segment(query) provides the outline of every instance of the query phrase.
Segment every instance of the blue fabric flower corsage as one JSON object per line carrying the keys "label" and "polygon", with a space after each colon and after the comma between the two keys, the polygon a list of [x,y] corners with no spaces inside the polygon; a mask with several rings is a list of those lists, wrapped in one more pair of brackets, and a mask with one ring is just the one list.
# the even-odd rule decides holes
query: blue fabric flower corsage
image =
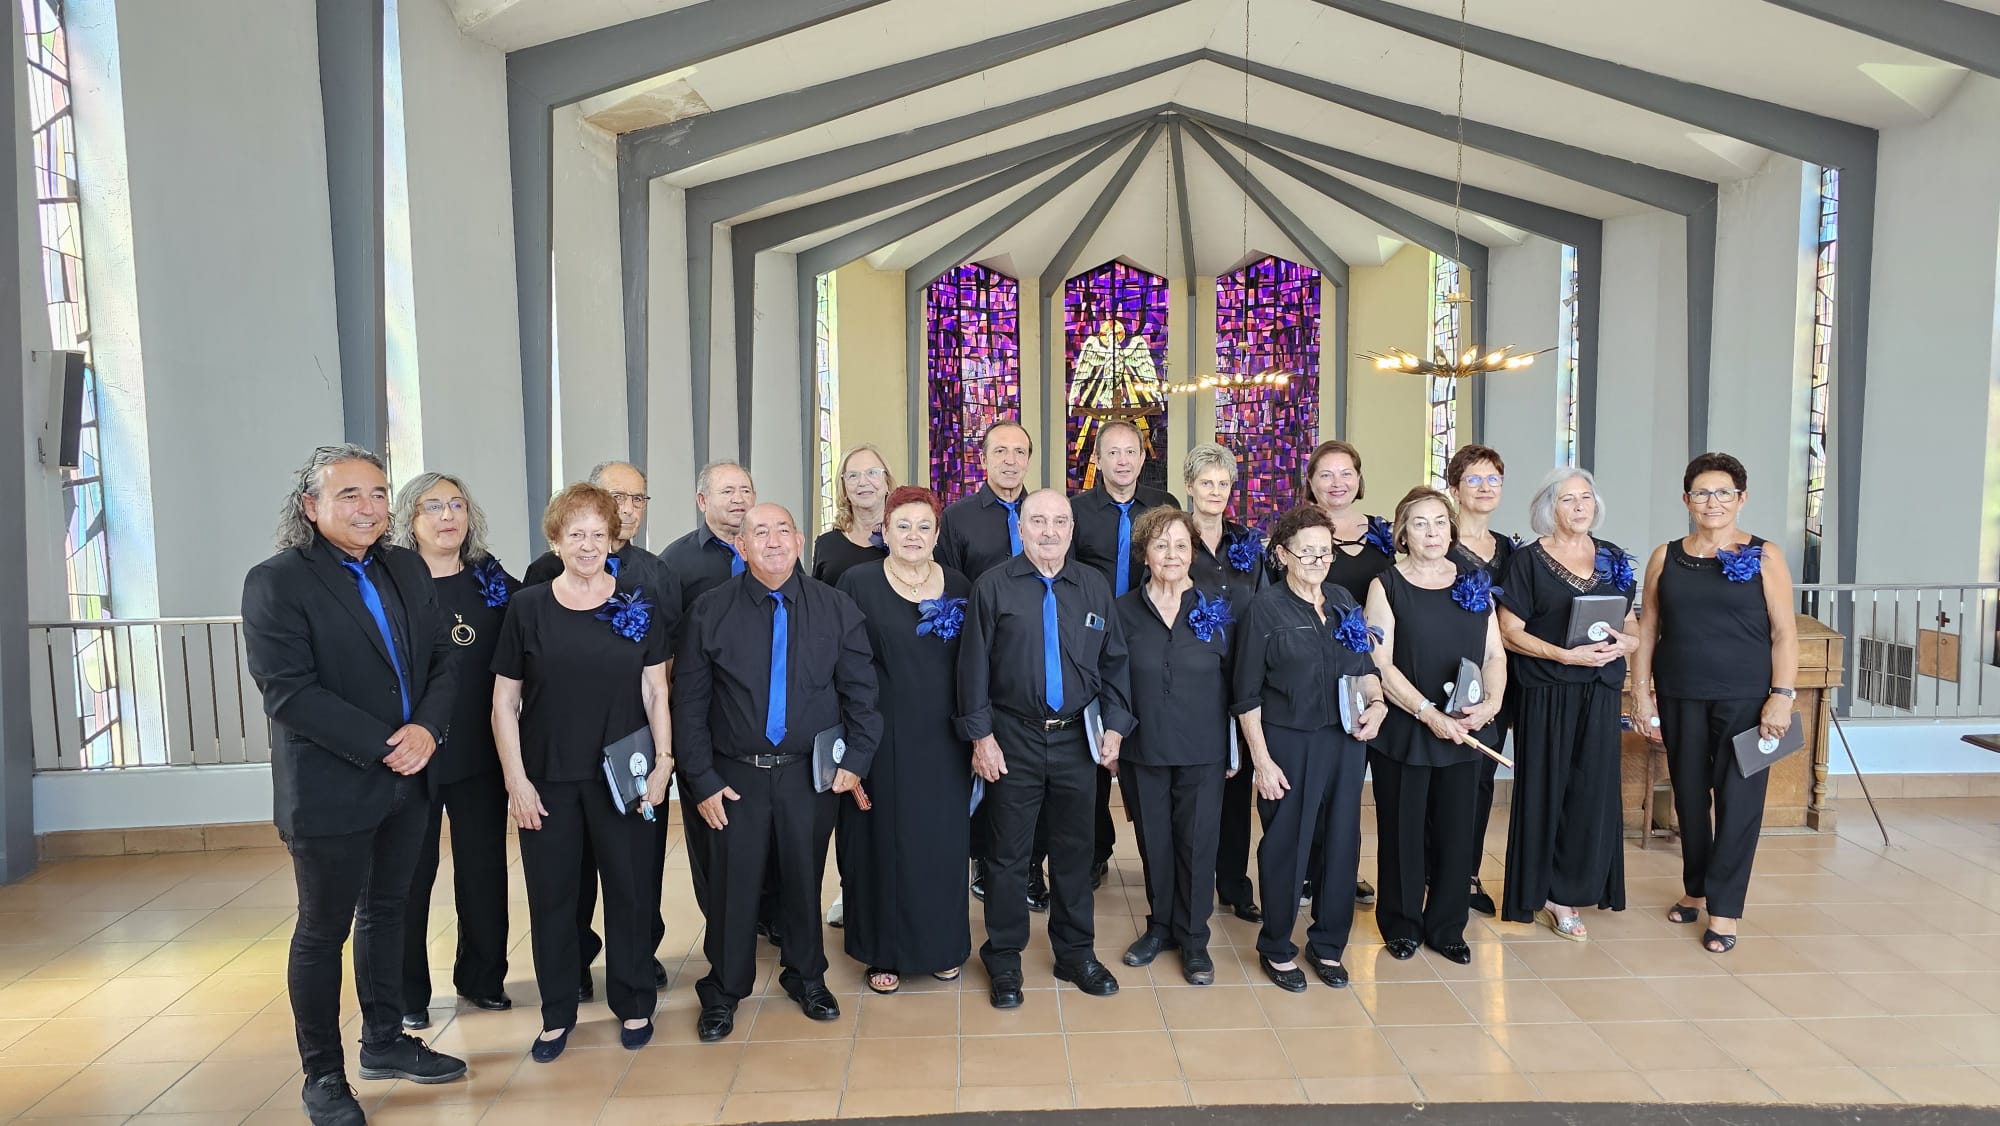
{"label": "blue fabric flower corsage", "polygon": [[1743,583],[1756,580],[1761,575],[1762,547],[1758,545],[1747,545],[1740,550],[1718,549],[1716,557],[1721,565],[1724,577],[1730,582]]}
{"label": "blue fabric flower corsage", "polygon": [[870,533],[870,547],[887,551],[887,545],[881,528],[877,528]]}
{"label": "blue fabric flower corsage", "polygon": [[1264,550],[1261,538],[1255,530],[1246,529],[1242,536],[1236,539],[1227,549],[1227,556],[1230,566],[1239,573],[1249,574],[1254,572],[1262,561]]}
{"label": "blue fabric flower corsage", "polygon": [[1395,556],[1395,550],[1392,527],[1390,522],[1378,516],[1371,515],[1367,517],[1368,527],[1364,537],[1365,541],[1391,557]]}
{"label": "blue fabric flower corsage", "polygon": [[1485,613],[1492,609],[1494,599],[1504,593],[1502,588],[1493,584],[1490,575],[1483,569],[1473,568],[1462,572],[1451,589],[1451,596],[1456,603],[1468,611],[1475,613]]}
{"label": "blue fabric flower corsage", "polygon": [[1225,627],[1234,623],[1228,602],[1220,596],[1212,598],[1202,592],[1196,592],[1196,607],[1188,614],[1188,623],[1195,636],[1204,643],[1223,639]]}
{"label": "blue fabric flower corsage", "polygon": [[1635,581],[1631,556],[1610,546],[1600,545],[1597,550],[1593,577],[1599,584],[1608,583],[1623,593],[1632,591]]}
{"label": "blue fabric flower corsage", "polygon": [[963,598],[941,597],[919,601],[920,619],[916,632],[919,636],[930,635],[942,641],[951,641],[958,636],[962,627],[967,599]]}
{"label": "blue fabric flower corsage", "polygon": [[1344,646],[1357,653],[1371,653],[1375,645],[1383,636],[1381,628],[1368,625],[1362,607],[1354,606],[1343,612],[1335,630],[1335,637]]}
{"label": "blue fabric flower corsage", "polygon": [[595,616],[599,620],[608,622],[617,634],[636,643],[643,641],[649,627],[653,604],[643,598],[640,589],[636,588],[628,594],[614,594]]}
{"label": "blue fabric flower corsage", "polygon": [[508,577],[497,559],[490,556],[472,570],[486,604],[490,608],[503,607],[509,603],[511,596]]}

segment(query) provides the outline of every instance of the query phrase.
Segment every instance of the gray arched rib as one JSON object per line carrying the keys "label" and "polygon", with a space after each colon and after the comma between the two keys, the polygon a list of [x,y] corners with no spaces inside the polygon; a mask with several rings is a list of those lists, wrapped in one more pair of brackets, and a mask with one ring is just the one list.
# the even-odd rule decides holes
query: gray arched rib
{"label": "gray arched rib", "polygon": [[1236,157],[1228,153],[1222,144],[1197,123],[1191,123],[1187,131],[1216,164],[1235,181],[1286,236],[1312,259],[1312,264],[1336,284],[1343,287],[1348,284],[1348,265],[1306,224],[1281,201]]}
{"label": "gray arched rib", "polygon": [[[1185,156],[1182,136],[1184,127],[1182,118],[1177,116],[1174,121],[1170,141],[1171,158],[1174,168],[1174,190],[1179,216],[1179,232],[1182,245],[1186,291],[1191,300],[1196,294],[1196,273],[1195,245],[1185,169]],[[1189,314],[1192,319],[1194,304],[1190,299]]]}
{"label": "gray arched rib", "polygon": [[1045,290],[1065,279],[1077,256],[1099,228],[1118,198],[1122,195],[1140,166],[1156,144],[1165,124],[1156,121],[1147,131],[1095,199],[1046,267],[1040,278],[1040,285]]}
{"label": "gray arched rib", "polygon": [[1990,76],[2000,77],[2000,15],[1941,0],[1897,0],[1892,4],[1877,0],[1765,0],[1769,3]]}

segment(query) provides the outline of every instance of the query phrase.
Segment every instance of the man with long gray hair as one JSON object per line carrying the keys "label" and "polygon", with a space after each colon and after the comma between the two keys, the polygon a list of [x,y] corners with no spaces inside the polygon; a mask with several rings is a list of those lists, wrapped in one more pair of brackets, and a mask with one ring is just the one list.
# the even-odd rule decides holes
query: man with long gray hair
{"label": "man with long gray hair", "polygon": [[459,669],[429,572],[416,553],[379,542],[389,527],[390,497],[381,459],[363,448],[348,445],[319,448],[298,475],[280,513],[276,554],[247,573],[242,603],[247,662],[271,721],[274,821],[293,859],[298,903],[286,980],[305,1077],[302,1099],[315,1126],[352,1126],[366,1120],[344,1073],[340,1010],[340,959],[350,928],[355,932],[355,984],[362,1015],[360,1077],[441,1084],[466,1074],[465,1062],[433,1051],[401,1029],[402,935],[407,895],[429,811],[428,761],[448,732]]}

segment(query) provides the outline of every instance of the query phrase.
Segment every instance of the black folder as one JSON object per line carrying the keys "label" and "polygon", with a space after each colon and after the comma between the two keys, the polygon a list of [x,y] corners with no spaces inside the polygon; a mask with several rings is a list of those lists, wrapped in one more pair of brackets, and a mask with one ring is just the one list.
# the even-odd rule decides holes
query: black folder
{"label": "black folder", "polygon": [[648,775],[654,767],[654,743],[649,725],[635,731],[603,748],[602,768],[614,806],[623,813],[637,812],[644,801]]}
{"label": "black folder", "polygon": [[1804,727],[1795,719],[1782,738],[1775,740],[1765,740],[1760,737],[1760,728],[1753,727],[1733,737],[1732,742],[1738,768],[1743,777],[1747,778],[1802,748],[1805,744]]}

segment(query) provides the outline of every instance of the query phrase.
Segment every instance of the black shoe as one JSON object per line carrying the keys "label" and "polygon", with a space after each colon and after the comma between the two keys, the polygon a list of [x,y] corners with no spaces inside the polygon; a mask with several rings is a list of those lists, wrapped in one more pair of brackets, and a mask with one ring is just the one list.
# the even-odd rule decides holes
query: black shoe
{"label": "black shoe", "polygon": [[697,1025],[698,1039],[704,1043],[714,1043],[728,1038],[733,1032],[735,1010],[734,1006],[722,1004],[704,1006],[700,1012]]}
{"label": "black shoe", "polygon": [[587,970],[583,973],[577,995],[579,1004],[585,1004],[592,1003],[595,999],[594,981]]}
{"label": "black shoe", "polygon": [[467,1066],[463,1060],[431,1050],[421,1039],[405,1035],[400,1037],[391,1045],[379,1051],[363,1046],[360,1055],[360,1077],[367,1080],[402,1079],[421,1084],[437,1084],[459,1079],[467,1073]]}
{"label": "black shoe", "polygon": [[1420,945],[1417,940],[1406,938],[1394,938],[1386,940],[1386,946],[1390,955],[1397,960],[1408,960],[1414,957]]}
{"label": "black shoe", "polygon": [[1374,905],[1377,901],[1377,893],[1375,888],[1365,880],[1359,880],[1356,885],[1355,892],[1355,903],[1362,905]]}
{"label": "black shoe", "polygon": [[1461,941],[1430,946],[1434,951],[1450,961],[1462,965],[1469,965],[1472,960],[1472,953],[1469,945]]}
{"label": "black shoe", "polygon": [[1044,873],[1038,868],[1031,868],[1026,895],[1027,903],[1030,910],[1038,913],[1048,911],[1050,903],[1049,890]]}
{"label": "black shoe", "polygon": [[401,1025],[406,1030],[413,1031],[425,1029],[432,1023],[427,1010],[417,1010],[401,1015]]}
{"label": "black shoe", "polygon": [[983,901],[986,896],[986,885],[987,871],[985,861],[975,859],[972,878],[968,887],[973,898]]}
{"label": "black shoe", "polygon": [[[782,947],[782,936],[775,923],[759,922],[756,927],[756,933],[766,938],[770,945],[774,947]],[[660,972],[664,974],[663,966]]]}
{"label": "black shoe", "polygon": [[834,995],[822,985],[818,985],[789,995],[799,1004],[801,1010],[808,1019],[821,1022],[830,1022],[838,1019],[840,1015],[839,1005]]}
{"label": "black shoe", "polygon": [[1333,988],[1345,988],[1349,983],[1349,974],[1344,965],[1338,963],[1329,965],[1314,956],[1308,960],[1323,983]]}
{"label": "black shoe", "polygon": [[1163,950],[1171,948],[1176,945],[1163,934],[1149,929],[1133,942],[1124,953],[1122,960],[1127,966],[1142,967],[1151,964]]}
{"label": "black shoe", "polygon": [[665,991],[669,983],[669,977],[666,969],[660,960],[656,958],[652,962],[654,981],[656,991]]}
{"label": "black shoe", "polygon": [[1090,874],[1091,888],[1096,890],[1101,888],[1108,875],[1109,860],[1096,862],[1092,868]]}
{"label": "black shoe", "polygon": [[1258,958],[1259,964],[1274,984],[1288,992],[1303,993],[1307,988],[1307,982],[1303,971],[1296,966],[1289,969],[1279,969],[1264,955],[1260,953]]}
{"label": "black shoe", "polygon": [[512,1000],[503,991],[485,996],[476,996],[460,993],[459,998],[475,1008],[486,1011],[510,1011],[513,1005]]}
{"label": "black shoe", "polygon": [[1183,973],[1186,980],[1192,985],[1203,986],[1212,984],[1214,979],[1214,963],[1205,948],[1185,948],[1182,952]]}
{"label": "black shoe", "polygon": [[628,1050],[636,1051],[646,1046],[654,1036],[654,1022],[649,1020],[641,1027],[636,1029],[627,1027],[621,1021],[619,1035],[621,1046]]}
{"label": "black shoe", "polygon": [[334,1071],[306,1078],[302,1091],[302,1104],[313,1126],[365,1126],[366,1118],[343,1072]]}
{"label": "black shoe", "polygon": [[1055,966],[1054,975],[1057,979],[1073,983],[1083,992],[1091,996],[1106,997],[1117,993],[1119,989],[1118,981],[1101,962],[1093,958],[1072,966],[1066,966],[1060,963]]}
{"label": "black shoe", "polygon": [[989,1000],[995,1009],[1012,1009],[1020,1007],[1024,1001],[1022,976],[1019,970],[1008,970],[992,974],[989,990]]}
{"label": "black shoe", "polygon": [[1235,916],[1244,921],[1252,923],[1260,923],[1263,919],[1263,914],[1256,903],[1247,900],[1243,902],[1230,905]]}
{"label": "black shoe", "polygon": [[530,1056],[533,1061],[539,1063],[550,1063],[564,1053],[570,1035],[574,1030],[574,1024],[562,1030],[560,1035],[550,1039],[537,1038],[531,1046]]}
{"label": "black shoe", "polygon": [[1487,917],[1496,917],[1497,909],[1493,899],[1480,888],[1476,888],[1469,896],[1469,906],[1471,910]]}

